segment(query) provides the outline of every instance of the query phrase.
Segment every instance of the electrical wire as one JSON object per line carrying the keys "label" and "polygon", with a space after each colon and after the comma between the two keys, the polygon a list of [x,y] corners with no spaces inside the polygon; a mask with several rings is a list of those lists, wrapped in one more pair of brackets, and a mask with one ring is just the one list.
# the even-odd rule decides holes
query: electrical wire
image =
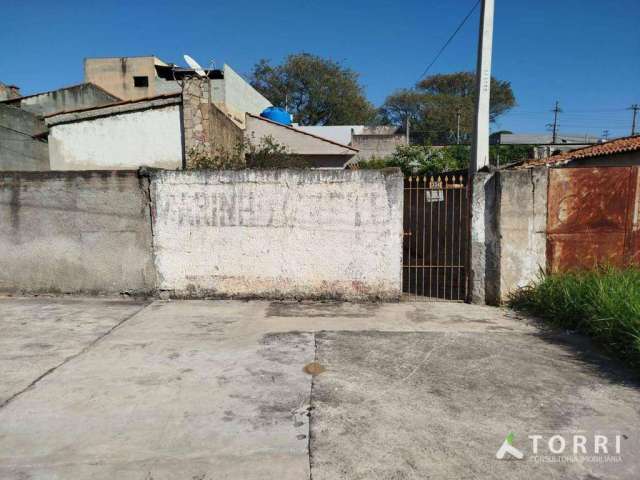
{"label": "electrical wire", "polygon": [[427,74],[430,69],[435,63],[453,39],[470,17],[479,4],[481,0],[477,0],[471,9],[458,26],[452,34],[444,44],[431,62],[425,69],[419,77],[416,82],[416,83],[420,81]]}

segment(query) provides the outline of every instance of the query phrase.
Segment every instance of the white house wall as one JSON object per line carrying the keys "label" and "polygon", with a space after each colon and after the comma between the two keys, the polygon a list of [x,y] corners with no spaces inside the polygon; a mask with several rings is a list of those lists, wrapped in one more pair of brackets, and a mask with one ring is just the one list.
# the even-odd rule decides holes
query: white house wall
{"label": "white house wall", "polygon": [[253,143],[259,144],[262,139],[266,137],[271,137],[276,140],[278,144],[285,146],[290,153],[305,155],[347,155],[351,156],[355,155],[357,151],[349,148],[298,130],[294,128],[288,127],[253,116],[247,115],[246,122],[245,137]]}
{"label": "white house wall", "polygon": [[211,80],[212,90],[212,100],[219,105],[223,105],[225,110],[229,112],[238,121],[243,122],[246,112],[258,115],[266,108],[272,105],[270,101],[263,96],[256,90],[228,65],[224,65],[223,75],[225,79]]}
{"label": "white house wall", "polygon": [[67,123],[63,123],[50,126],[49,141],[49,155],[52,170],[134,169],[143,166],[173,169],[180,168],[182,164],[182,150],[179,105],[170,105],[160,108],[132,111]]}

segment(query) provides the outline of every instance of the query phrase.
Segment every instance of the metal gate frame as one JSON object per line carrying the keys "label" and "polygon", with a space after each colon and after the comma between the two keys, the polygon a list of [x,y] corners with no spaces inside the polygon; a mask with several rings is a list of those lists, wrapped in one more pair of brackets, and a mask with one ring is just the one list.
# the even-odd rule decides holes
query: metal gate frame
{"label": "metal gate frame", "polygon": [[440,176],[410,176],[405,178],[404,197],[403,290],[404,296],[416,299],[466,301],[468,292],[468,271],[469,185],[465,184],[466,176],[455,174]]}

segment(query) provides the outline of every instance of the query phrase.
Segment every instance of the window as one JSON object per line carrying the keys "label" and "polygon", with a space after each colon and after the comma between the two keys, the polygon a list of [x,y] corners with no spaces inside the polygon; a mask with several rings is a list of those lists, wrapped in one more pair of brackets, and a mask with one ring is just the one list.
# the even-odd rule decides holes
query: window
{"label": "window", "polygon": [[148,87],[149,83],[148,80],[148,76],[134,76],[133,78],[135,87]]}

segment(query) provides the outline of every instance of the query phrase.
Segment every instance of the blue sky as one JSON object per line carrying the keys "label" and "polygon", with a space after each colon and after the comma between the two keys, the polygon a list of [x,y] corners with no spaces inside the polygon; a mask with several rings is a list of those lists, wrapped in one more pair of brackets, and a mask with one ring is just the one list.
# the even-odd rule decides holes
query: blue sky
{"label": "blue sky", "polygon": [[[169,62],[181,63],[183,53],[189,53],[206,66],[212,58],[220,65],[225,62],[241,73],[247,73],[260,57],[278,61],[288,54],[304,51],[336,59],[359,72],[369,99],[378,106],[392,90],[411,86],[476,0],[354,1],[345,0],[195,1],[68,1],[10,1],[5,4],[0,39],[4,48],[0,60],[0,81],[17,84],[27,94],[82,82],[82,59],[93,56],[128,56],[154,54]],[[606,2],[591,0],[496,0],[493,73],[497,78],[511,81],[519,106],[501,118],[494,128],[525,132],[541,132],[551,120],[553,102],[558,99],[564,111],[560,118],[560,132],[601,134],[604,128],[616,136],[629,134],[631,113],[624,109],[640,100],[640,0],[613,0]],[[474,69],[478,22],[477,10],[433,67],[432,74]]]}

